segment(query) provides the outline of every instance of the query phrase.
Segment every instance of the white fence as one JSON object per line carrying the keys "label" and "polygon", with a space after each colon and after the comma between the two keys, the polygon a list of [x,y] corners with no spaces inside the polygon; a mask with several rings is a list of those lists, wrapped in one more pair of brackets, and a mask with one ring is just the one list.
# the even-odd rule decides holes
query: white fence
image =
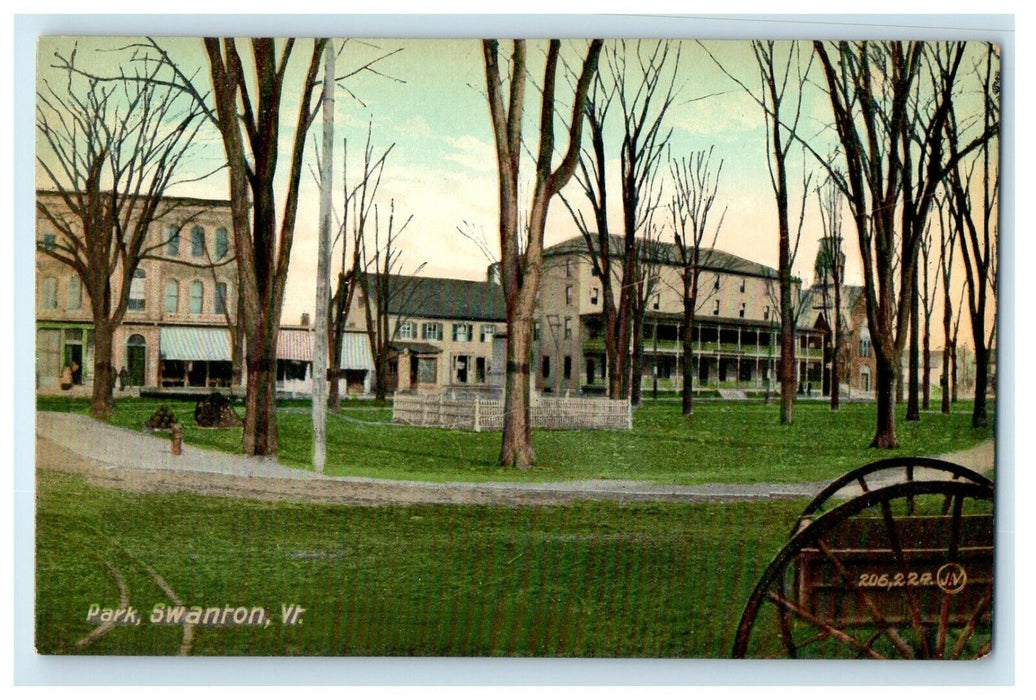
{"label": "white fence", "polygon": [[[393,405],[393,422],[423,427],[433,427],[480,432],[502,430],[504,415],[503,398],[485,398],[475,395],[451,398],[446,395],[395,394]],[[532,428],[563,430],[589,429],[626,430],[632,428],[632,413],[629,401],[597,398],[571,398],[533,397],[530,409]]]}

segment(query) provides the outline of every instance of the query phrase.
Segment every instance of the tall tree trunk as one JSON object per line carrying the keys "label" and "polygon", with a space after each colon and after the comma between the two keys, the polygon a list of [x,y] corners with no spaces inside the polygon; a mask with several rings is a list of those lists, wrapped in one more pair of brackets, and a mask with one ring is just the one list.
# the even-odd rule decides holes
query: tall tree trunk
{"label": "tall tree trunk", "polygon": [[923,364],[922,375],[922,409],[926,411],[930,410],[930,405],[931,393],[930,389],[931,383],[931,363],[930,330],[928,321],[926,318],[922,344],[922,360]]}
{"label": "tall tree trunk", "polygon": [[894,449],[898,447],[898,442],[895,431],[895,412],[896,406],[894,389],[897,373],[893,363],[887,363],[881,353],[875,353],[876,375],[877,417],[877,427],[875,435],[871,443],[870,447]]}
{"label": "tall tree trunk", "polygon": [[114,325],[104,322],[98,323],[95,315],[94,332],[94,358],[93,385],[91,403],[91,416],[97,419],[107,420],[113,415],[113,400],[112,387],[115,376],[112,360]]}
{"label": "tall tree trunk", "polygon": [[[510,418],[504,425],[501,456],[501,464],[527,467],[535,462],[535,452],[532,445],[531,434],[530,397],[531,311],[524,313],[517,310],[512,322],[509,318],[507,326],[507,359],[504,413]],[[516,300],[519,307],[524,305]]]}
{"label": "tall tree trunk", "polygon": [[[972,419],[972,425],[975,429],[988,427],[989,423],[987,403],[988,375],[988,369],[989,351],[984,342],[976,343],[975,354],[976,371],[975,379],[974,405]],[[976,332],[976,337],[985,337]],[[984,327],[981,332],[984,332]]]}
{"label": "tall tree trunk", "polygon": [[682,340],[683,354],[683,384],[681,396],[681,408],[683,416],[691,416],[693,412],[694,350],[694,326],[695,322],[694,305],[696,301],[685,287],[684,297],[683,320],[684,331]]}
{"label": "tall tree trunk", "polygon": [[958,381],[957,358],[957,346],[955,340],[950,348],[951,374],[951,403],[958,403]]}
{"label": "tall tree trunk", "polygon": [[278,442],[276,415],[276,362],[274,357],[267,351],[276,344],[271,344],[264,334],[257,334],[247,339],[247,385],[249,389],[246,395],[243,438],[243,451],[245,455],[263,456],[276,454]]}
{"label": "tall tree trunk", "polygon": [[915,266],[914,275],[914,292],[911,297],[910,302],[909,370],[908,377],[908,395],[906,421],[920,421],[919,394],[919,360],[920,312],[919,295],[917,291],[917,270]]}
{"label": "tall tree trunk", "polygon": [[942,355],[941,400],[941,410],[943,414],[949,415],[951,410],[951,374],[953,359],[951,350],[952,340],[951,330],[952,324],[952,304],[948,284],[944,284],[943,328],[944,346]]}
{"label": "tall tree trunk", "polygon": [[[840,374],[841,332],[841,279],[836,275],[834,282],[833,342],[830,384],[831,388],[830,407],[832,411],[838,411],[840,407]],[[839,251],[835,250],[834,256],[837,256]],[[836,258],[834,265],[840,264]]]}
{"label": "tall tree trunk", "polygon": [[644,341],[643,333],[644,311],[641,307],[645,300],[638,299],[635,303],[633,310],[632,329],[633,343],[630,366],[630,396],[631,404],[635,407],[641,405],[642,395],[643,371]]}

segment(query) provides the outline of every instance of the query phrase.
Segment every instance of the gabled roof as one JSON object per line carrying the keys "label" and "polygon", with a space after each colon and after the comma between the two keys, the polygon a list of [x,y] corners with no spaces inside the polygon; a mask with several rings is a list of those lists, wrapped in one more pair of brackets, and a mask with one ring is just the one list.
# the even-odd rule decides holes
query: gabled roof
{"label": "gabled roof", "polygon": [[[707,249],[703,248],[700,255],[701,269],[766,278],[777,278],[778,270],[714,248]],[[638,238],[642,245],[641,259],[647,262],[675,265],[680,261],[679,250],[675,243],[660,241],[646,242]],[[577,236],[545,249],[544,253],[545,257],[573,254],[587,255],[586,242],[582,236]],[[620,257],[624,249],[624,237],[612,234],[609,238],[609,251],[612,257]],[[595,250],[599,250],[596,234],[592,236]]]}
{"label": "gabled roof", "polygon": [[[390,275],[389,280],[389,314],[408,318],[427,318],[501,322],[505,321],[505,308],[502,286],[491,282],[401,275]],[[372,275],[370,282],[372,296],[376,295],[378,275]]]}

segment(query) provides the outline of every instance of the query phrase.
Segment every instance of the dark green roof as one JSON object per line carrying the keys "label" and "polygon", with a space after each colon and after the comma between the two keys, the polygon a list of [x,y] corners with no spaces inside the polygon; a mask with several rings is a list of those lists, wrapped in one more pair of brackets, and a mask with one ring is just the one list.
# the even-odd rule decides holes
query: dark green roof
{"label": "dark green roof", "polygon": [[[703,249],[700,257],[701,269],[766,278],[777,278],[778,270],[717,249]],[[674,243],[662,241],[653,241],[648,245],[642,245],[641,258],[646,261],[674,265],[680,260],[679,250]],[[544,253],[546,257],[572,254],[587,255],[586,243],[582,236],[577,236],[545,249]],[[624,238],[618,235],[610,235],[609,240],[609,247],[612,257],[620,257],[624,249]],[[592,238],[597,249],[596,233]],[[642,239],[638,239],[641,243],[645,243]]]}
{"label": "dark green roof", "polygon": [[[389,313],[407,318],[427,318],[501,322],[505,321],[505,308],[502,287],[491,282],[401,275],[391,275],[389,279]],[[375,276],[371,278],[372,295],[376,289]]]}

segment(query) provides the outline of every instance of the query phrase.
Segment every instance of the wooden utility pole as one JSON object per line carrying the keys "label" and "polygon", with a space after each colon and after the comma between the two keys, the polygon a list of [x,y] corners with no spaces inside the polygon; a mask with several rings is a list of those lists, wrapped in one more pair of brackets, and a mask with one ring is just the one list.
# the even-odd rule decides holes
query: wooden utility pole
{"label": "wooden utility pole", "polygon": [[314,433],[313,465],[315,473],[323,473],[326,460],[326,440],[328,354],[328,319],[330,259],[331,250],[332,166],[334,131],[334,75],[335,55],[332,41],[327,41],[324,50],[324,69],[322,107],[323,128],[320,167],[320,213],[315,310],[315,337],[313,351],[312,410]]}

